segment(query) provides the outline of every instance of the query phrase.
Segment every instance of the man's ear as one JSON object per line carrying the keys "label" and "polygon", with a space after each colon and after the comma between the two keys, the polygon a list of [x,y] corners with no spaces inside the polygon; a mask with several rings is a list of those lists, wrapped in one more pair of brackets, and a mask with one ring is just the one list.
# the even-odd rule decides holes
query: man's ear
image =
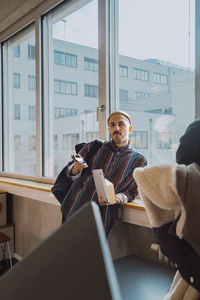
{"label": "man's ear", "polygon": [[132,130],[132,126],[130,124],[129,128],[129,132],[133,131]]}

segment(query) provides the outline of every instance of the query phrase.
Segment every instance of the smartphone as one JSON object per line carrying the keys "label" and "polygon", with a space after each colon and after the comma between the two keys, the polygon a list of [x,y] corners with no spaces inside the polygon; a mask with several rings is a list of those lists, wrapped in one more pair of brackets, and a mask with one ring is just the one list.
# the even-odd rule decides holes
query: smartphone
{"label": "smartphone", "polygon": [[76,155],[73,155],[73,159],[78,162],[82,163],[86,163],[86,161],[82,158]]}

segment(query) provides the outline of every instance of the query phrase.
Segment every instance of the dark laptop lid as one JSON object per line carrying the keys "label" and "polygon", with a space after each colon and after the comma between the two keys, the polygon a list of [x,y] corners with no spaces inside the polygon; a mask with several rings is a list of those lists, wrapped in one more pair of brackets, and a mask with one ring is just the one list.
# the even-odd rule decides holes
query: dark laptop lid
{"label": "dark laptop lid", "polygon": [[74,300],[78,299],[87,300],[120,300],[121,296],[113,265],[105,235],[98,206],[94,203],[89,203],[77,212],[70,220],[66,222],[55,232],[21,261],[15,265],[13,269],[7,272],[0,280],[0,298],[6,300],[21,299],[19,300],[62,299]]}

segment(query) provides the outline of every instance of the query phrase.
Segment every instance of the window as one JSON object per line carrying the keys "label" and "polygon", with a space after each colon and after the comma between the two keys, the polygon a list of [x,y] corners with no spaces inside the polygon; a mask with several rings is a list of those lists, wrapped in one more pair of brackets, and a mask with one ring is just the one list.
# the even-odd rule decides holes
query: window
{"label": "window", "polygon": [[136,68],[133,68],[134,79],[145,81],[149,81],[149,73],[148,71]]}
{"label": "window", "polygon": [[164,84],[162,85],[167,85],[168,83],[168,76],[163,74],[158,73],[154,73],[153,76],[153,82],[155,83]]}
{"label": "window", "polygon": [[94,111],[92,110],[84,110],[84,114],[94,113]]}
{"label": "window", "polygon": [[[74,153],[74,144],[81,142],[86,140],[86,133],[90,127],[92,131],[98,131],[98,123],[94,114],[84,114],[85,110],[96,111],[98,104],[98,60],[97,62],[99,48],[98,47],[98,0],[85,1],[75,4],[64,0],[61,5],[47,13],[43,18],[43,35],[46,39],[43,45],[43,69],[45,70],[43,79],[44,89],[44,124],[45,128],[44,135],[44,175],[50,177],[54,176],[54,166],[57,165],[59,170],[66,164],[66,161],[71,159],[71,153]],[[84,97],[85,93],[84,83],[90,82],[93,87],[87,89],[89,97],[95,97],[95,101],[90,101]],[[53,136],[57,133],[61,145],[57,151],[54,147]],[[86,62],[88,68],[95,70],[95,77],[93,72],[86,71]],[[50,34],[46,35],[47,31]],[[86,60],[88,58],[93,60]]]}
{"label": "window", "polygon": [[[133,128],[137,131],[132,138],[132,143],[147,159],[150,165],[175,162],[174,154],[180,137],[189,123],[199,116],[199,103],[200,87],[194,83],[198,78],[199,58],[195,53],[195,12],[197,26],[196,41],[198,47],[199,23],[198,9],[194,6],[198,1],[190,0],[190,11],[184,1],[144,1],[120,0],[112,2],[113,6],[103,5],[105,1],[96,0],[88,1],[73,1],[55,1],[54,6],[40,12],[40,5],[38,9],[38,14],[32,23],[31,14],[26,15],[17,26],[11,26],[6,30],[2,41],[1,76],[3,133],[2,138],[3,155],[1,167],[7,173],[11,172],[26,177],[35,172],[34,176],[53,177],[55,173],[54,166],[60,171],[74,151],[73,145],[77,140],[81,142],[89,140],[97,135],[103,139],[108,138],[106,123],[106,117],[110,111],[122,109],[129,113],[133,121]],[[21,151],[16,151],[15,140],[19,138],[14,136],[21,136]],[[34,136],[37,143],[37,154],[29,145],[34,139],[29,136]],[[98,110],[99,122],[96,117],[96,108],[104,103],[105,111]],[[59,150],[54,144],[54,135],[58,136]],[[36,88],[38,97],[37,111],[39,115],[36,119]],[[63,147],[63,136],[65,135],[66,143]],[[108,20],[114,20],[104,27]],[[176,26],[177,16],[180,26]],[[37,64],[37,75],[35,68]]]}
{"label": "window", "polygon": [[84,58],[84,67],[86,70],[93,71],[97,72],[98,70],[98,60],[96,59],[85,57]]}
{"label": "window", "polygon": [[16,151],[20,150],[21,144],[21,136],[19,135],[14,135],[14,147],[15,151]]}
{"label": "window", "polygon": [[[137,149],[146,157],[149,164],[153,165],[166,163],[170,164],[176,161],[175,155],[179,142],[181,136],[189,123],[193,121],[196,113],[200,114],[199,109],[195,112],[195,88],[195,50],[195,8],[195,0],[189,1],[189,6],[180,1],[155,1],[151,0],[147,1],[118,0],[118,26],[119,30],[118,41],[118,56],[116,59],[115,70],[110,75],[111,79],[115,74],[119,74],[114,83],[117,87],[117,91],[128,89],[128,101],[122,101],[122,98],[118,100],[112,99],[111,107],[116,107],[124,110],[129,113],[134,124],[131,138],[133,147]],[[127,66],[129,71],[128,78],[124,79],[118,71],[119,65]],[[114,48],[111,59],[111,63],[116,54],[116,49]],[[175,25],[177,21],[177,14],[180,18],[178,27]],[[126,34],[130,31],[131,27],[131,36]],[[142,23],[142,27],[137,25]],[[134,128],[138,128],[135,133]]]}
{"label": "window", "polygon": [[29,105],[28,108],[29,113],[28,118],[29,120],[34,121],[36,120],[36,106],[34,105]]}
{"label": "window", "polygon": [[28,89],[30,90],[34,90],[35,92],[36,88],[36,77],[34,76],[28,75]]}
{"label": "window", "polygon": [[[35,49],[35,32],[34,25],[32,25],[27,28],[17,33],[12,37],[2,43],[3,61],[2,67],[3,71],[3,92],[4,134],[3,140],[4,150],[4,157],[3,172],[9,172],[16,173],[22,176],[28,176],[32,175],[36,176],[36,173],[30,173],[30,166],[32,166],[31,170],[36,170],[36,151],[30,151],[35,148],[36,136],[36,120],[35,116],[36,94],[35,90],[28,92],[29,83],[30,84],[28,75],[31,74],[30,81],[33,83],[35,76],[35,60],[30,61],[29,58],[33,53],[33,49]],[[20,152],[18,145],[21,143]],[[17,53],[21,55],[16,58]]]}
{"label": "window", "polygon": [[93,97],[97,98],[98,96],[98,86],[85,84],[84,86],[85,88],[85,94],[83,94],[87,97]]}
{"label": "window", "polygon": [[128,75],[128,67],[126,66],[120,65],[119,68],[119,76],[122,77],[126,77],[127,79]]}
{"label": "window", "polygon": [[79,134],[63,134],[63,150],[72,149],[73,149],[73,151],[74,153],[75,145],[79,143]]}
{"label": "window", "polygon": [[63,108],[55,107],[54,110],[54,118],[56,119],[69,117],[78,115],[77,114],[77,109],[73,109]]}
{"label": "window", "polygon": [[65,92],[67,95],[77,95],[77,83],[71,82],[65,82],[66,87]]}
{"label": "window", "polygon": [[87,132],[86,135],[86,141],[87,143],[92,141],[96,139],[98,139],[98,132]]}
{"label": "window", "polygon": [[59,80],[55,79],[54,82],[55,86],[54,84],[54,89],[55,93],[59,94],[76,95],[77,95],[77,84],[78,83],[74,82]]}
{"label": "window", "polygon": [[59,172],[59,169],[58,164],[55,164],[54,167],[54,177],[58,177],[57,176]]}
{"label": "window", "polygon": [[28,143],[29,146],[29,150],[36,150],[36,136],[34,135],[30,135],[29,138],[29,145]]}
{"label": "window", "polygon": [[77,68],[77,56],[75,55],[66,53],[65,56],[65,62],[66,66]]}
{"label": "window", "polygon": [[28,44],[28,59],[33,59],[34,61],[35,57],[35,46],[33,45]]}
{"label": "window", "polygon": [[157,144],[157,148],[160,149],[169,149],[171,148],[172,140],[172,136],[171,132],[157,132],[157,136],[156,138]]}
{"label": "window", "polygon": [[19,45],[15,47],[14,50],[14,56],[16,57],[20,57],[20,46]]}
{"label": "window", "polygon": [[58,135],[54,135],[54,150],[58,150]]}
{"label": "window", "polygon": [[148,147],[148,132],[144,131],[133,131],[131,134],[131,146],[136,149],[147,149]]}
{"label": "window", "polygon": [[71,135],[69,134],[63,134],[63,150],[66,150],[71,148],[70,141],[70,139]]}
{"label": "window", "polygon": [[134,91],[134,97],[135,99],[146,98],[150,97],[150,94],[146,92],[136,91]]}
{"label": "window", "polygon": [[14,88],[18,88],[19,90],[20,86],[20,74],[18,73],[14,73]]}
{"label": "window", "polygon": [[14,104],[14,120],[20,120],[20,104]]}
{"label": "window", "polygon": [[119,97],[120,101],[128,101],[128,90],[121,90],[120,88],[119,93]]}
{"label": "window", "polygon": [[59,51],[54,51],[54,63],[60,65],[64,65],[70,67],[77,68],[77,55],[72,54]]}

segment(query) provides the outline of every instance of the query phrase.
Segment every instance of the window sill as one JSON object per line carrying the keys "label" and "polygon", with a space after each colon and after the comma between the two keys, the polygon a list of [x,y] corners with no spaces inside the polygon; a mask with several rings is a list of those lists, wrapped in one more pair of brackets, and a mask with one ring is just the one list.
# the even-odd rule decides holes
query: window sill
{"label": "window sill", "polygon": [[51,192],[51,189],[52,185],[50,184],[40,183],[32,181],[18,179],[6,177],[0,177],[0,190],[16,195],[25,197],[44,202],[59,206],[60,205]]}
{"label": "window sill", "polygon": [[[18,179],[7,177],[0,177],[0,190],[16,195],[25,197],[29,198],[43,202],[52,204],[58,206],[60,206],[59,202],[56,199],[51,192],[52,184],[40,183],[32,181]],[[145,210],[144,206],[140,199],[136,199],[134,202],[130,202],[123,205],[121,207],[119,214],[120,219],[125,222],[142,226],[147,227],[151,227],[147,216]]]}
{"label": "window sill", "polygon": [[125,222],[145,227],[151,228],[151,226],[149,222],[149,220],[145,211],[145,208],[142,202],[142,201],[138,198],[132,202],[129,202],[125,204],[121,207],[120,214],[120,219]]}

